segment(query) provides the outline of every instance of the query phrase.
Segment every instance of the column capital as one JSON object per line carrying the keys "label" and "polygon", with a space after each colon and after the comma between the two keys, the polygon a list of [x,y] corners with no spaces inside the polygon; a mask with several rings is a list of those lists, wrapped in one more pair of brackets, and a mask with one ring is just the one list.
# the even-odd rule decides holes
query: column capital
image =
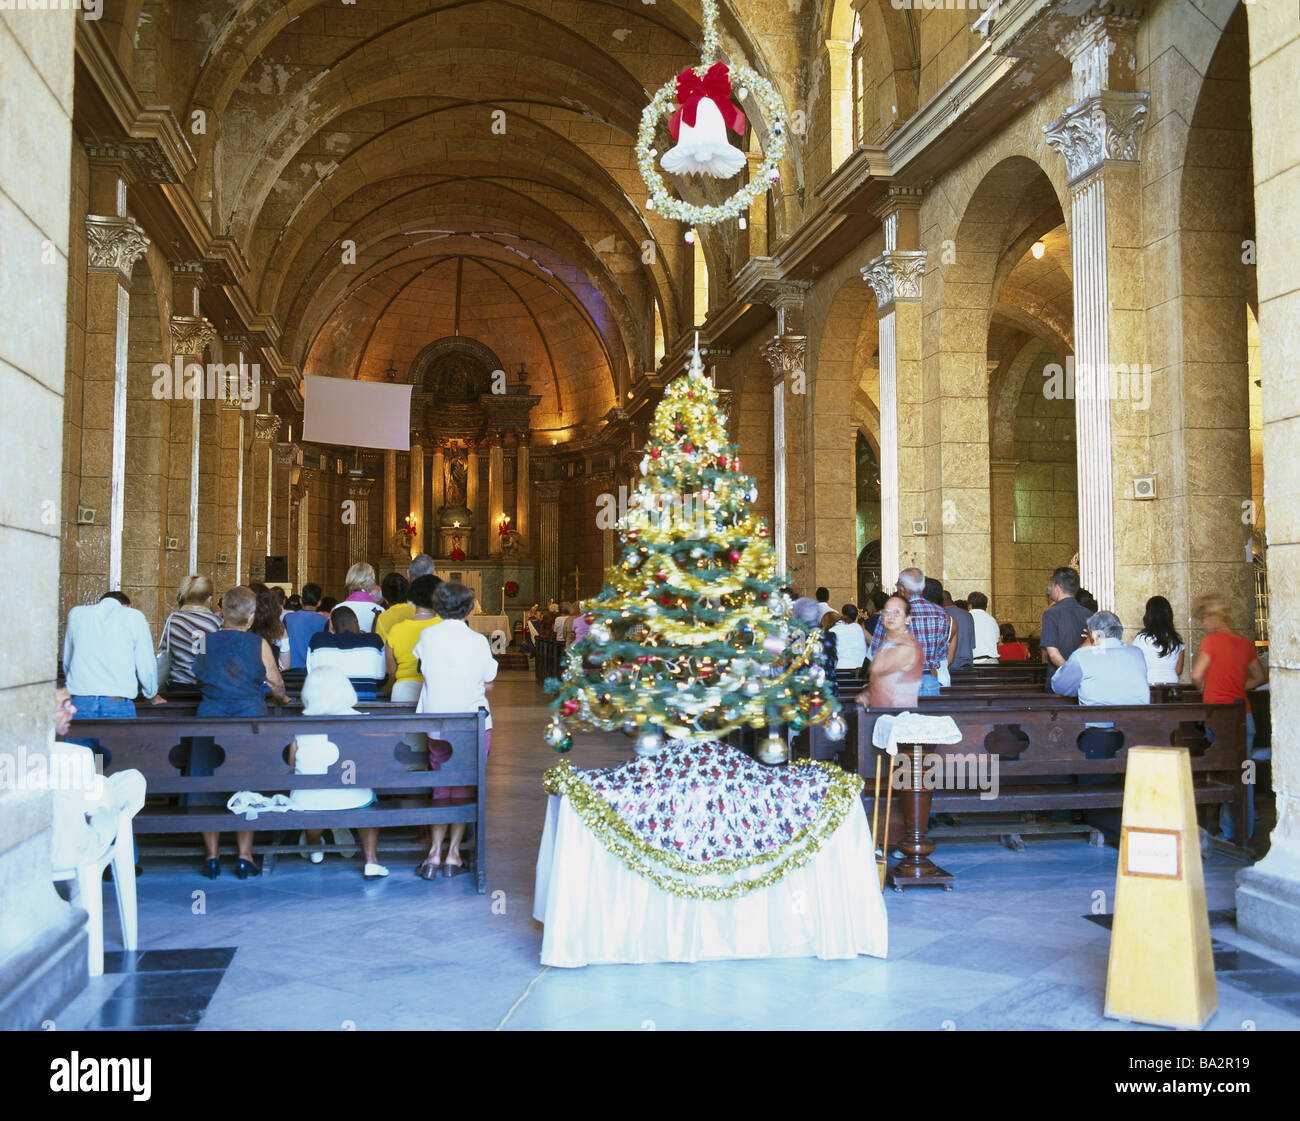
{"label": "column capital", "polygon": [[87,214],[85,220],[87,239],[87,266],[89,272],[115,272],[124,282],[130,280],[134,264],[145,252],[150,243],[141,226],[132,218]]}
{"label": "column capital", "polygon": [[539,481],[533,484],[542,502],[557,502],[566,484],[561,480],[548,480],[546,481]]}
{"label": "column capital", "polygon": [[879,255],[861,269],[862,278],[873,287],[879,312],[883,313],[892,308],[893,304],[900,300],[919,301],[922,296],[922,284],[927,253],[921,250],[895,250]]}
{"label": "column capital", "polygon": [[297,445],[284,443],[273,444],[274,450],[274,461],[277,466],[286,467],[294,467],[299,465],[302,459],[301,450]]}
{"label": "column capital", "polygon": [[348,497],[354,499],[368,498],[376,480],[370,477],[348,474],[346,486]]}
{"label": "column capital", "polygon": [[203,348],[217,340],[218,334],[212,323],[202,316],[194,316],[172,315],[169,323],[172,354],[188,357],[197,357],[202,355]]}
{"label": "column capital", "polygon": [[254,418],[254,437],[255,441],[268,444],[274,441],[281,425],[281,418],[273,414],[256,414]]}
{"label": "column capital", "polygon": [[314,486],[318,478],[318,469],[304,467],[299,470],[298,474],[297,487],[301,493],[300,496],[306,496]]}
{"label": "column capital", "polygon": [[1068,181],[1071,188],[1109,162],[1136,164],[1140,159],[1141,132],[1146,116],[1148,95],[1144,92],[1103,91],[1076,104],[1043,129],[1049,145],[1060,152],[1066,160]]}
{"label": "column capital", "polygon": [[760,352],[771,366],[774,384],[783,381],[790,376],[803,371],[806,354],[807,337],[802,335],[779,335],[771,339],[760,347]]}

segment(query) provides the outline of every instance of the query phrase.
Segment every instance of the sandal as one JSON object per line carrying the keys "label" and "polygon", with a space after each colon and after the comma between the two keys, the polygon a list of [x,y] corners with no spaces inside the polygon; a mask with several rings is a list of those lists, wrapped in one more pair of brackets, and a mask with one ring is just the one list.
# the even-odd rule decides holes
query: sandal
{"label": "sandal", "polygon": [[434,881],[438,877],[439,865],[426,860],[415,867],[414,872],[416,876],[430,882]]}
{"label": "sandal", "polygon": [[467,872],[468,868],[462,862],[452,863],[444,860],[442,866],[444,878],[451,878],[457,875]]}

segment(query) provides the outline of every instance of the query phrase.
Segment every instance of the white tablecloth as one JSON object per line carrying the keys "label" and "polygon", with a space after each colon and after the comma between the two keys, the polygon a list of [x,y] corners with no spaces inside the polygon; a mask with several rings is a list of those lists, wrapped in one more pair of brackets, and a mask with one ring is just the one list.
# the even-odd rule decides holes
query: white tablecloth
{"label": "white tablecloth", "polygon": [[494,631],[501,630],[509,637],[510,633],[510,625],[507,615],[469,615],[465,620],[471,629],[486,636],[490,637]]}
{"label": "white tablecloth", "polygon": [[730,901],[695,901],[673,896],[632,871],[602,846],[564,796],[551,795],[537,865],[533,915],[545,925],[541,955],[543,965],[569,967],[603,963],[690,962],[715,959],[815,956],[825,959],[853,958],[861,954],[886,957],[887,922],[867,819],[859,799],[814,859],[771,886]]}

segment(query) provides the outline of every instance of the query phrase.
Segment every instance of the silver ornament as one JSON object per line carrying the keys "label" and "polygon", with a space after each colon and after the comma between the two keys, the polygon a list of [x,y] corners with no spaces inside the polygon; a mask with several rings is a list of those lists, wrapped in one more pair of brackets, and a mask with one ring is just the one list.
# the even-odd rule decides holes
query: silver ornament
{"label": "silver ornament", "polygon": [[840,714],[836,713],[827,719],[824,725],[825,732],[828,738],[833,741],[838,741],[843,740],[846,734],[847,730],[846,722]]}
{"label": "silver ornament", "polygon": [[598,644],[603,645],[609,642],[611,638],[611,633],[609,627],[603,623],[598,622],[591,626],[588,632],[589,636]]}
{"label": "silver ornament", "polygon": [[544,739],[548,746],[554,747],[561,743],[568,734],[567,730],[563,726],[557,722],[552,721],[547,726],[544,732]]}
{"label": "silver ornament", "polygon": [[657,730],[648,730],[638,737],[635,749],[637,756],[651,756],[659,753],[663,746],[662,738]]}
{"label": "silver ornament", "polygon": [[789,748],[784,739],[777,735],[771,735],[762,742],[757,749],[756,756],[759,762],[770,765],[785,763],[789,757]]}

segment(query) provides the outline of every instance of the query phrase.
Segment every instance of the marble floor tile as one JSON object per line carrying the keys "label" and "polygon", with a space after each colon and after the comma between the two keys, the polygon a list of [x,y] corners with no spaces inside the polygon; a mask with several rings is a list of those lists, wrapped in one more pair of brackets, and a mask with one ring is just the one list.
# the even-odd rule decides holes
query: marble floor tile
{"label": "marble floor tile", "polygon": [[[586,1029],[629,1030],[819,1028],[919,1030],[1044,1029],[1151,1030],[1103,1019],[1108,928],[1087,918],[1100,900],[1107,911],[1113,903],[1117,853],[1076,840],[1030,840],[1025,853],[1012,853],[994,840],[941,847],[934,859],[959,877],[955,890],[885,891],[891,951],[887,960],[820,961],[815,958],[549,969],[539,965],[542,928],[531,916],[535,868],[545,809],[542,775],[558,758],[541,740],[547,701],[527,674],[503,672],[492,695],[496,727],[489,769],[488,894],[478,895],[469,876],[430,884],[411,875],[415,854],[386,857],[391,876],[370,884],[360,878],[360,861],[329,857],[319,866],[288,855],[267,875],[240,882],[228,858],[215,882],[198,875],[198,858],[143,857],[146,872],[139,880],[140,951],[129,960],[121,953],[115,897],[105,886],[106,960],[129,972],[98,978],[55,1019],[60,1029],[91,1025],[128,1029],[152,1018],[158,1028],[363,1030]],[[1221,915],[1213,930],[1220,972],[1214,1030],[1294,1030],[1300,1026],[1298,961],[1247,940]],[[616,735],[581,735],[569,759],[582,768],[618,765],[630,755],[630,740]],[[1212,908],[1233,907],[1233,880],[1241,864],[1215,853],[1204,864]],[[197,1015],[184,1007],[207,998]]]}

